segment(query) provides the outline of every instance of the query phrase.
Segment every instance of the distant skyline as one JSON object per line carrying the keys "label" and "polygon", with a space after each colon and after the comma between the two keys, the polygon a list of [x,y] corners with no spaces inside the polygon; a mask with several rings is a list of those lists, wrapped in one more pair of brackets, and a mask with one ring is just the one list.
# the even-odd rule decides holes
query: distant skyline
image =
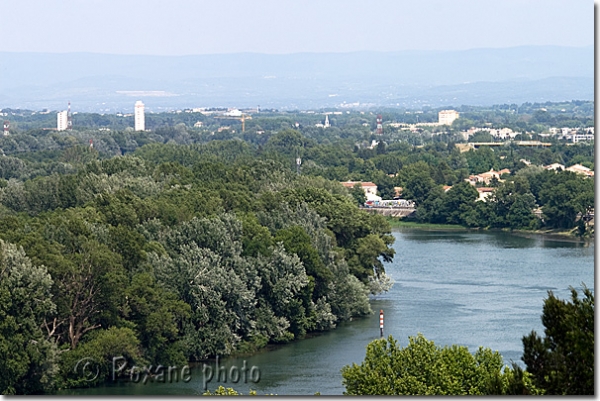
{"label": "distant skyline", "polygon": [[0,26],[0,51],[65,53],[70,52],[144,55],[192,55],[249,52],[255,53],[282,54],[309,52],[399,51],[408,50],[461,50],[479,48],[497,48],[532,45],[589,46],[594,44],[594,2],[590,0],[359,0],[217,0],[9,0],[0,0],[2,19]]}

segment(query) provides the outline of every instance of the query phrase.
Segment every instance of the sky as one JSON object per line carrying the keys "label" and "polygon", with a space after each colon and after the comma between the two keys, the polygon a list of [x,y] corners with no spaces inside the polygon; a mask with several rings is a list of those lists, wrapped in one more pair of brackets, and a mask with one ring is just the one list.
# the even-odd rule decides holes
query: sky
{"label": "sky", "polygon": [[496,48],[531,45],[588,46],[594,44],[594,2],[590,0],[208,0],[0,0],[0,51],[65,53],[70,52],[86,52],[116,54],[185,55],[247,52],[271,54],[284,54],[306,52],[400,51],[407,50],[462,50],[476,48]]}

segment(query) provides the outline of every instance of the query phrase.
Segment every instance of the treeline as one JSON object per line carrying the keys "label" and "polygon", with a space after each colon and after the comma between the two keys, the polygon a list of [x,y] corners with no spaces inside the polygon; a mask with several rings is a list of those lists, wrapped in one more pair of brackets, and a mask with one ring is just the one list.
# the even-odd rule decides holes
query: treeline
{"label": "treeline", "polygon": [[[49,174],[73,174],[75,164],[116,155],[131,154],[144,145],[164,143],[197,146],[206,144],[208,149],[230,159],[234,156],[250,158],[259,157],[278,162],[287,171],[297,170],[296,160],[301,159],[300,171],[303,176],[315,176],[337,181],[371,181],[377,184],[380,195],[385,199],[393,199],[398,187],[403,188],[402,197],[416,201],[419,208],[418,219],[423,222],[460,224],[471,227],[550,228],[570,229],[584,223],[579,217],[586,214],[594,206],[593,181],[568,172],[555,173],[542,170],[541,166],[556,163],[567,166],[578,163],[594,169],[594,144],[554,145],[549,148],[524,147],[513,145],[494,148],[485,147],[461,153],[456,146],[452,134],[430,135],[424,145],[414,145],[393,132],[377,138],[365,127],[357,125],[342,129],[333,127],[327,130],[311,127],[298,130],[288,129],[268,134],[223,132],[212,135],[206,132],[187,131],[183,126],[162,129],[152,132],[118,132],[74,131],[66,133],[49,133],[41,131],[30,141],[25,134],[0,138],[0,146],[9,157],[0,157],[0,179],[7,180],[14,178],[22,181]],[[475,202],[479,195],[475,189],[464,184],[469,175],[506,168],[512,171],[503,184],[494,180],[490,185],[498,188],[486,202]],[[224,151],[219,149],[222,140],[234,141],[237,154],[229,154],[234,145]],[[533,210],[539,208],[544,212],[542,219],[534,218]],[[94,151],[88,153],[86,144],[92,138]],[[446,192],[441,189],[445,186],[456,186]],[[8,184],[0,181],[0,186]]]}
{"label": "treeline", "polygon": [[[226,131],[214,134],[186,130],[183,126],[162,129],[152,132],[114,132],[76,131],[61,133],[38,132],[39,136],[27,141],[26,134],[0,138],[0,145],[10,157],[0,157],[0,179],[8,180],[14,178],[21,181],[49,174],[72,174],[77,163],[124,154],[131,154],[144,145],[164,143],[197,146],[207,144],[212,151],[217,151],[221,140],[234,140],[240,156],[265,158],[280,163],[286,171],[295,171],[297,158],[301,158],[300,173],[305,176],[315,176],[337,181],[371,181],[377,184],[380,195],[385,199],[393,199],[398,187],[403,188],[402,197],[418,201],[419,210],[418,219],[424,222],[461,224],[472,227],[547,228],[571,228],[580,223],[579,216],[586,214],[593,205],[593,181],[571,173],[561,172],[556,174],[542,170],[540,166],[557,163],[569,166],[578,163],[594,169],[594,144],[554,145],[548,148],[523,147],[514,145],[493,148],[485,147],[460,153],[451,134],[421,136],[419,141],[426,140],[425,145],[416,145],[402,135],[390,132],[382,137],[374,136],[367,127],[356,125],[343,129],[333,127],[326,130],[312,127],[261,134],[255,132],[237,133]],[[498,189],[486,202],[476,202],[478,195],[474,188],[462,184],[469,175],[506,168],[511,171],[504,184],[494,180],[491,185]],[[540,207],[544,214],[541,220],[534,217],[531,211]],[[96,153],[85,151],[91,138]],[[441,189],[445,186],[457,186],[446,193]],[[226,150],[218,154],[231,158]],[[558,184],[559,192],[551,189]]]}
{"label": "treeline", "polygon": [[[321,178],[300,176],[272,158],[258,156],[255,149],[239,141],[215,141],[202,146],[146,145],[130,156],[99,159],[97,151],[82,147],[67,148],[58,157],[71,159],[70,163],[48,159],[35,163],[1,156],[3,181],[0,196],[0,346],[2,352],[0,388],[3,394],[44,394],[60,388],[95,385],[109,378],[110,357],[123,354],[130,366],[175,365],[238,352],[251,352],[270,343],[279,343],[301,338],[308,332],[328,330],[343,320],[371,313],[368,296],[390,289],[382,261],[390,261],[394,254],[389,224],[381,217],[361,212],[341,184]],[[73,369],[83,357],[100,362],[100,373],[93,381]]]}
{"label": "treeline", "polygon": [[[547,170],[538,166],[529,166],[506,178],[504,182],[496,182],[490,196],[481,202],[476,187],[466,182],[456,184],[446,191],[431,178],[431,170],[428,165],[419,162],[402,171],[407,175],[406,185],[403,193],[409,199],[414,199],[417,203],[416,219],[422,222],[448,224],[457,224],[469,227],[524,229],[555,229],[570,230],[577,226],[579,236],[589,233],[590,228],[586,226],[585,216],[594,210],[594,180],[573,172]],[[533,213],[538,207],[543,214],[539,217]]]}

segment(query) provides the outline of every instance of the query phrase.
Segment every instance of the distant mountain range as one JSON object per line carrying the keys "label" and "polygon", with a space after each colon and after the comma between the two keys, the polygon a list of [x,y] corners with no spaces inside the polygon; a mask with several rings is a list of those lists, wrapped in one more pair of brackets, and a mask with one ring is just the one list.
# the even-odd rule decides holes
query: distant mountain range
{"label": "distant mountain range", "polygon": [[419,108],[425,105],[433,107],[575,100],[594,100],[594,47],[525,46],[521,47],[456,51],[355,52],[351,53],[305,53],[274,55],[249,53],[184,56],[145,56],[74,53],[61,54],[0,52],[0,108],[16,108],[62,110],[70,100],[74,111],[97,112],[132,112],[135,100],[143,100],[149,111],[202,107],[258,107],[285,110],[336,107],[366,108],[393,107]]}

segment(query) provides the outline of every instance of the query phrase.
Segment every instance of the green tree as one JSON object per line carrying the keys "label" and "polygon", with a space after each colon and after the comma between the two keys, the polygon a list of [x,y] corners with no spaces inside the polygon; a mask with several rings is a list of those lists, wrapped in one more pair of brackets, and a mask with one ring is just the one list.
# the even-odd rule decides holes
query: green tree
{"label": "green tree", "polygon": [[255,214],[251,213],[246,214],[241,214],[239,217],[241,218],[243,226],[243,238],[242,236],[243,250],[242,255],[255,257],[259,255],[268,256],[270,253],[270,249],[273,244],[273,239],[268,229],[260,224],[257,219]]}
{"label": "green tree", "polygon": [[564,228],[569,229],[575,226],[577,218],[579,213],[584,214],[593,208],[594,202],[594,185],[593,180],[583,178],[577,174],[567,171],[564,172],[540,174],[535,182],[535,190],[539,191],[538,198],[544,214],[547,225],[552,228]]}
{"label": "green tree", "polygon": [[119,256],[112,252],[104,245],[94,240],[89,240],[83,243],[78,253],[70,255],[71,263],[62,271],[56,272],[57,286],[60,302],[67,307],[60,324],[64,324],[65,335],[68,339],[71,349],[75,349],[81,338],[85,333],[116,322],[120,307],[124,301],[124,291],[126,283],[126,276]]}
{"label": "green tree", "polygon": [[350,194],[352,197],[356,202],[358,206],[363,206],[366,201],[366,196],[361,184],[360,183],[356,183],[350,191]]}
{"label": "green tree", "polygon": [[190,305],[176,298],[174,294],[157,285],[153,275],[146,273],[139,273],[132,277],[131,284],[126,291],[126,297],[127,301],[125,307],[127,320],[135,324],[136,335],[145,351],[145,358],[151,361],[158,361],[162,364],[171,366],[184,364],[186,360],[181,342],[180,328],[185,320],[190,316]]}
{"label": "green tree", "polygon": [[386,174],[379,172],[377,173],[373,180],[376,185],[377,185],[379,194],[383,199],[393,199],[395,195],[394,180]]}
{"label": "green tree", "polygon": [[528,335],[523,337],[524,352],[522,358],[527,367],[527,371],[531,373],[537,386],[552,395],[594,395],[594,294],[584,284],[583,289],[583,297],[580,299],[576,290],[571,286],[571,302],[557,298],[550,290],[544,302],[542,321],[545,328],[543,339],[534,330]]}
{"label": "green tree", "polygon": [[[112,375],[118,373],[113,371],[113,357],[123,357],[123,361],[118,361],[118,367],[125,363],[130,369],[133,365],[142,366],[148,366],[147,361],[143,359],[140,344],[132,329],[125,327],[121,328],[111,327],[106,330],[99,330],[89,334],[77,349],[66,351],[61,355],[60,364],[60,386],[64,388],[91,387],[112,379]],[[87,371],[83,369],[83,363],[89,363]]]}
{"label": "green tree", "polygon": [[304,146],[308,146],[313,141],[303,136],[299,131],[289,129],[280,132],[270,138],[267,143],[265,149],[284,155],[295,158],[299,155],[302,156]]}
{"label": "green tree", "polygon": [[538,220],[532,212],[536,205],[534,195],[529,190],[529,186],[527,180],[521,176],[517,176],[514,182],[504,182],[494,191],[488,201],[490,205],[490,226],[495,227],[507,227],[514,229],[533,228],[538,224]]}
{"label": "green tree", "polygon": [[320,298],[326,295],[329,284],[333,278],[333,274],[327,268],[321,259],[318,252],[312,245],[310,237],[302,227],[296,225],[291,227],[279,230],[275,235],[274,242],[282,242],[287,253],[291,254],[295,254],[299,257],[303,264],[307,275],[313,278],[315,287],[314,289],[313,300],[316,301]]}
{"label": "green tree", "polygon": [[450,224],[456,224],[465,225],[469,215],[472,213],[475,207],[475,203],[478,197],[478,192],[473,185],[472,185],[464,181],[453,186],[448,191],[443,198],[441,214],[445,220],[444,222]]}
{"label": "green tree", "polygon": [[44,266],[33,266],[23,249],[0,240],[0,355],[0,394],[41,394],[52,391],[55,385],[54,378],[57,372],[57,352],[55,344],[50,342],[42,329],[43,320],[55,313],[56,307],[51,298],[52,279]]}
{"label": "green tree", "polygon": [[[201,395],[208,396],[232,396],[243,395],[243,394],[236,391],[235,389],[231,388],[226,388],[222,386],[219,386],[212,394],[209,389]],[[254,390],[250,390],[248,394],[248,395],[252,396],[257,395],[256,391]]]}
{"label": "green tree", "polygon": [[493,169],[497,170],[499,166],[499,160],[493,149],[487,146],[483,146],[476,150],[472,149],[465,153],[465,154],[469,168],[471,174],[479,174],[488,171],[493,168]]}
{"label": "green tree", "polygon": [[409,337],[409,344],[404,348],[391,336],[373,341],[368,344],[365,360],[359,365],[354,363],[342,368],[343,383],[346,389],[344,394],[351,395],[496,395],[512,393],[538,393],[532,385],[528,373],[511,369],[503,364],[500,354],[482,346],[472,355],[467,347],[455,345],[441,347],[426,339],[422,334]]}
{"label": "green tree", "polygon": [[430,168],[426,162],[418,162],[405,167],[400,173],[400,178],[403,185],[403,197],[415,201],[417,206],[423,203],[429,194],[436,185],[430,173]]}

